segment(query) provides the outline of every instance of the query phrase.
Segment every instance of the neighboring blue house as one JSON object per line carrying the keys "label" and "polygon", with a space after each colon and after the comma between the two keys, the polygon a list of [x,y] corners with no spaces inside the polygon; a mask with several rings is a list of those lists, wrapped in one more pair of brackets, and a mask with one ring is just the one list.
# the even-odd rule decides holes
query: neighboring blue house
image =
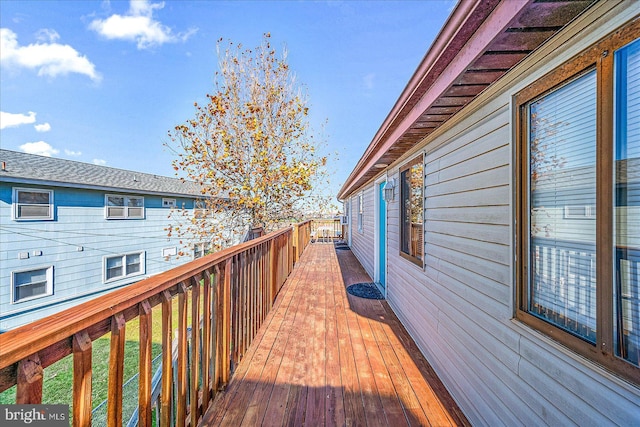
{"label": "neighboring blue house", "polygon": [[[193,209],[200,194],[199,187],[193,182],[74,161],[0,150],[0,332],[54,313],[111,290],[124,286],[182,264],[202,255],[207,249],[207,244],[188,242],[182,247],[177,237],[168,238],[166,228],[173,221],[169,218],[172,207]],[[177,256],[181,250],[188,251],[188,256]]]}

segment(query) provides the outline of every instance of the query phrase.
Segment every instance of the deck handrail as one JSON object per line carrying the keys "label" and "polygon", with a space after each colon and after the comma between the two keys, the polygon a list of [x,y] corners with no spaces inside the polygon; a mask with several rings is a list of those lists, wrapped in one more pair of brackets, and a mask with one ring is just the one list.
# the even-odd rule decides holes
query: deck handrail
{"label": "deck handrail", "polygon": [[[172,396],[162,396],[161,425],[168,425],[171,411],[176,411],[177,425],[195,425],[219,388],[228,382],[234,367],[239,362],[272,305],[278,292],[293,269],[295,254],[304,250],[310,225],[308,221],[266,235],[190,262],[58,313],[4,333],[0,335],[0,392],[17,384],[16,403],[37,404],[42,402],[43,369],[70,354],[74,355],[74,372],[73,409],[74,425],[91,425],[91,351],[93,341],[111,331],[111,345],[109,361],[109,396],[119,395],[120,399],[110,399],[108,411],[108,425],[121,425],[122,417],[122,380],[126,323],[135,318],[140,318],[140,425],[150,425],[151,389],[151,307],[162,305],[162,342],[163,361],[171,361],[172,325],[172,304],[177,298],[178,310],[178,355],[176,408],[172,407]],[[192,344],[195,351],[189,351],[191,361],[187,364],[187,298],[191,298],[191,310],[193,326],[201,330],[193,335]],[[168,367],[163,379],[163,390],[172,390],[173,374]],[[186,407],[186,394],[190,395],[190,406]],[[192,381],[186,381],[187,375],[191,375]],[[187,372],[187,365],[192,366],[191,372]],[[185,389],[187,383],[191,384],[190,390]],[[194,422],[189,421],[195,412]],[[294,230],[298,238],[294,241]]]}

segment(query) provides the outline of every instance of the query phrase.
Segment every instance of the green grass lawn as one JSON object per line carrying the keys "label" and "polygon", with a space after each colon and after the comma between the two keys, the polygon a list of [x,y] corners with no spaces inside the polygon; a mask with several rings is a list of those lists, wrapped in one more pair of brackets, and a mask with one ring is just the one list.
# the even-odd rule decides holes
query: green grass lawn
{"label": "green grass lawn", "polygon": [[[72,404],[73,398],[73,355],[69,355],[45,369],[45,373],[42,402],[50,404]],[[94,409],[108,398],[108,378],[110,343],[111,333],[107,334],[93,342],[92,353],[92,404]],[[136,375],[139,370],[139,317],[126,323],[126,335],[124,366],[124,382]],[[152,359],[162,353],[162,324],[161,305],[157,305],[152,312]],[[16,388],[15,386],[0,394],[0,404],[15,404]],[[172,309],[172,330],[176,330],[178,323],[178,317],[177,298],[174,298]],[[126,404],[137,406],[137,386],[132,389],[136,392],[132,397],[127,393],[124,400]],[[189,292],[187,309],[188,324],[191,324],[191,313],[190,294]]]}

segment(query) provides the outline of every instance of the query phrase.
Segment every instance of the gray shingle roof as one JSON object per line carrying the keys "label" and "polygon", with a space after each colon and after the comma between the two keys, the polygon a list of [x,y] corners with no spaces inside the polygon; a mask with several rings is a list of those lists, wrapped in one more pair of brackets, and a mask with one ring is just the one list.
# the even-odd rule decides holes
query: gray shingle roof
{"label": "gray shingle roof", "polygon": [[4,169],[0,171],[0,181],[4,181],[45,185],[115,190],[138,193],[186,196],[201,196],[200,187],[196,183],[189,181],[182,182],[180,179],[96,165],[75,161],[29,154],[8,150],[0,149],[0,161],[4,165]]}

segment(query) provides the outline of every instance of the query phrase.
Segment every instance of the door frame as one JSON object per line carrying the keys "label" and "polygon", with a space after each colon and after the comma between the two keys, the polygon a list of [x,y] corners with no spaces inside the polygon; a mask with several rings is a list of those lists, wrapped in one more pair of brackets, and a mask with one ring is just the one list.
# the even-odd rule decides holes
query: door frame
{"label": "door frame", "polygon": [[[388,247],[388,220],[388,204],[383,197],[381,186],[387,183],[387,176],[383,176],[374,181],[374,269],[374,280],[379,287],[385,298],[387,297]],[[381,235],[381,204],[384,204],[384,220],[385,230],[384,235]],[[384,248],[384,260],[380,259],[381,249],[380,244],[382,239]],[[385,284],[380,283],[382,268],[384,276]]]}

